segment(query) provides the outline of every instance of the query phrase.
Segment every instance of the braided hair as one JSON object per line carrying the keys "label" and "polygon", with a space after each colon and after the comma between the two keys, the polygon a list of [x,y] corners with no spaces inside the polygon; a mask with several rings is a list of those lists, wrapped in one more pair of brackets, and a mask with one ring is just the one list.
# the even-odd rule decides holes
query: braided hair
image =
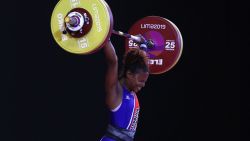
{"label": "braided hair", "polygon": [[147,72],[149,71],[148,64],[148,58],[145,52],[137,48],[133,48],[135,49],[130,49],[124,56],[123,61],[123,65],[120,72],[119,79],[126,77],[126,72],[129,71],[132,73],[136,73],[140,70],[145,71],[143,72]]}

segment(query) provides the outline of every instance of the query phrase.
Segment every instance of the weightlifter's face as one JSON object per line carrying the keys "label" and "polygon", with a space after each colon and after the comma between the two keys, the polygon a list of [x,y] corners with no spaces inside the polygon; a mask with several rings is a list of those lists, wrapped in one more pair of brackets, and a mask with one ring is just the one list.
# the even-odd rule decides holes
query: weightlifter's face
{"label": "weightlifter's face", "polygon": [[136,93],[138,92],[144,87],[149,75],[149,74],[148,72],[140,71],[139,72],[132,74],[130,78],[131,88],[131,90],[135,92]]}

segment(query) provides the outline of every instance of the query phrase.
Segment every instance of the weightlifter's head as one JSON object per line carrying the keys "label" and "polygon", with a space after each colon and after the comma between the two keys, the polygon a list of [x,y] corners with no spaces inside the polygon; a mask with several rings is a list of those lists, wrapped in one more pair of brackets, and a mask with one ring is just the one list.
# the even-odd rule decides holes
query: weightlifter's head
{"label": "weightlifter's head", "polygon": [[125,55],[123,59],[123,63],[122,70],[120,75],[120,79],[124,79],[126,84],[127,84],[129,90],[130,89],[132,91],[137,92],[143,87],[144,87],[149,75],[148,60],[148,58],[145,52],[139,49],[130,49]]}

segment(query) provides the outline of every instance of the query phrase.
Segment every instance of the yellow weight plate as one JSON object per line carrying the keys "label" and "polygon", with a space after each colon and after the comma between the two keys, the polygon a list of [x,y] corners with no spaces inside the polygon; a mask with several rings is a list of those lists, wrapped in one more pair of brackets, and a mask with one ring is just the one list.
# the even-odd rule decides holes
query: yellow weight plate
{"label": "yellow weight plate", "polygon": [[[112,13],[109,7],[105,1],[103,0],[60,0],[55,7],[52,14],[51,19],[51,28],[52,34],[55,40],[58,44],[61,47],[65,50],[71,53],[78,54],[88,54],[94,52],[105,44],[106,40],[111,36],[111,32],[113,28],[113,18]],[[64,20],[68,13],[70,11],[75,8],[82,8],[88,11],[92,18],[92,26],[90,30],[87,34],[82,37],[78,38],[72,37],[69,33],[63,34],[63,32],[65,29],[65,22]]]}

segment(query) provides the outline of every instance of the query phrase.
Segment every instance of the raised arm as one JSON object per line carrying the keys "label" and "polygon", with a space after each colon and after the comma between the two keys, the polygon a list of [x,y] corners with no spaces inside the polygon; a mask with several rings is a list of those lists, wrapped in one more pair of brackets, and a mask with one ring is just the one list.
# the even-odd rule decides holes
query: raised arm
{"label": "raised arm", "polygon": [[107,69],[105,79],[105,83],[106,99],[106,103],[109,108],[109,109],[113,109],[117,107],[120,104],[121,100],[121,94],[119,91],[120,87],[118,79],[118,59],[114,48],[113,45],[110,40],[109,40],[103,48],[107,64]]}

